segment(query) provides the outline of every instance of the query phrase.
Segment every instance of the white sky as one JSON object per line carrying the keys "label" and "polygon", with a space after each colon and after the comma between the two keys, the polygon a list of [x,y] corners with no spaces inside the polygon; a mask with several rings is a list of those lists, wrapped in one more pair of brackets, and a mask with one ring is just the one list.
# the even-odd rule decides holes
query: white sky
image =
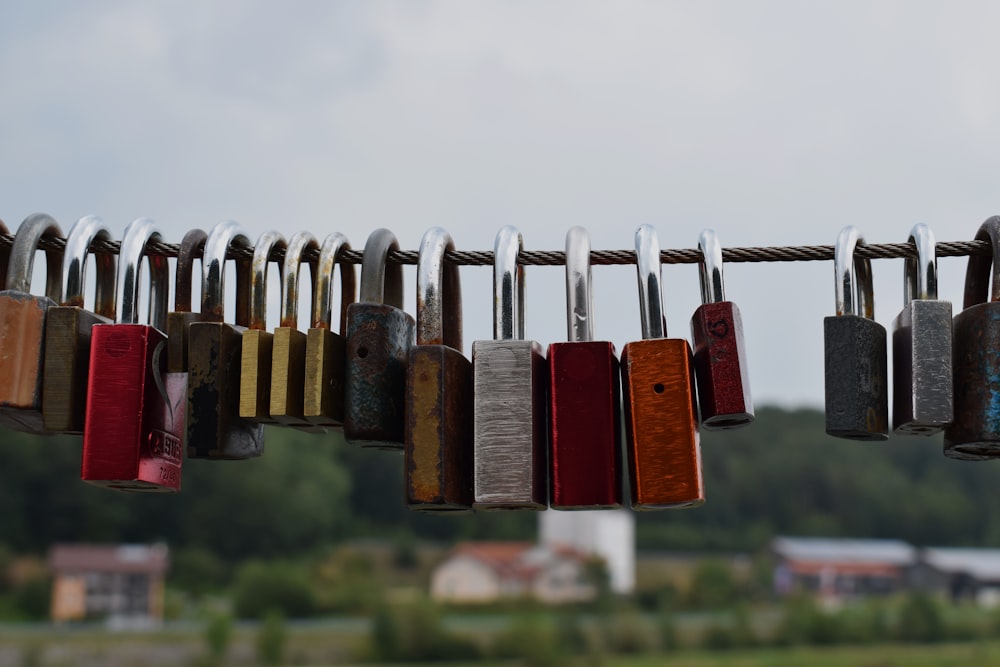
{"label": "white sky", "polygon": [[[701,228],[714,227],[724,245],[832,244],[842,226],[855,223],[870,242],[904,242],[914,222],[927,222],[941,241],[970,239],[983,219],[1000,211],[997,188],[1000,97],[995,43],[1000,7],[989,3],[855,2],[686,3],[638,2],[226,2],[17,3],[0,10],[0,215],[12,227],[30,212],[49,212],[67,229],[88,212],[102,216],[118,234],[133,217],[153,216],[173,243],[189,228],[235,218],[255,235],[269,228],[345,233],[357,249],[377,226],[393,229],[404,248],[416,248],[423,230],[437,224],[449,229],[460,249],[490,249],[502,224],[518,225],[530,249],[562,249],[567,228],[581,224],[590,230],[594,249],[630,249],[637,224],[655,224],[663,248],[695,247]],[[833,263],[727,265],[727,294],[743,311],[755,399],[760,403],[821,405],[823,394],[822,318],[833,311]],[[634,266],[594,268],[597,335],[621,345],[640,336]],[[527,335],[546,344],[565,338],[564,274],[561,268],[528,268]],[[463,268],[466,343],[492,335],[491,271],[487,268]],[[699,299],[695,265],[664,268],[669,333],[690,336],[688,321]],[[902,305],[902,260],[875,262],[876,317],[888,327]],[[965,259],[943,259],[941,296],[959,302]],[[408,268],[405,287],[412,313],[415,272]]]}

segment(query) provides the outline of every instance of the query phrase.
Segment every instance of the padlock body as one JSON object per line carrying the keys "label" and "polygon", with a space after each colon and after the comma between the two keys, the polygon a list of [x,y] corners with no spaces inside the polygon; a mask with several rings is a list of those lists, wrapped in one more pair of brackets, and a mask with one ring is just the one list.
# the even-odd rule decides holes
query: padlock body
{"label": "padlock body", "polygon": [[270,400],[269,410],[271,417],[276,423],[289,426],[306,427],[311,425],[304,417],[305,365],[306,357],[307,334],[290,327],[280,327],[275,330],[272,357]]}
{"label": "padlock body", "polygon": [[952,308],[950,302],[935,300],[911,300],[893,322],[893,407],[892,420],[894,433],[904,435],[929,435],[939,432],[953,420],[953,381]]}
{"label": "padlock body", "polygon": [[702,472],[692,350],[685,339],[645,339],[627,344],[622,351],[621,366],[626,432],[626,455],[631,483],[631,506],[637,511],[696,507],[706,502]]}
{"label": "padlock body", "polygon": [[43,363],[42,414],[44,430],[53,433],[82,434],[84,426],[89,370],[92,327],[97,324],[110,324],[111,320],[79,307],[53,306],[47,310],[45,330],[45,351]]}
{"label": "padlock body", "polygon": [[544,510],[547,506],[547,363],[541,346],[535,341],[506,339],[473,342],[473,374],[474,510]]}
{"label": "padlock body", "polygon": [[548,349],[550,422],[550,506],[554,509],[605,509],[622,507],[622,471],[619,364],[612,343],[601,341],[551,343]]}
{"label": "padlock body", "polygon": [[188,372],[188,327],[201,319],[201,313],[185,312],[169,312],[167,315],[166,332],[168,340],[168,349],[167,353],[168,365],[168,372]]}
{"label": "padlock body", "polygon": [[42,388],[46,311],[57,304],[50,299],[12,290],[0,291],[0,424],[16,430],[39,434],[44,432],[42,412]]}
{"label": "padlock body", "polygon": [[944,452],[947,457],[968,460],[980,460],[1000,457],[1000,352],[1000,301],[974,305],[957,314],[953,321],[953,352],[954,420],[944,430]]}
{"label": "padlock body", "polygon": [[249,329],[242,334],[241,367],[239,385],[239,418],[262,423],[275,423],[270,414],[270,408],[272,369],[272,361],[274,334],[263,330]]}
{"label": "padlock body", "polygon": [[343,429],[345,406],[346,340],[343,336],[322,328],[312,328],[307,331],[306,340],[303,410],[305,420],[313,425],[327,429]]}
{"label": "padlock body", "polygon": [[470,511],[473,503],[472,364],[458,350],[442,345],[419,345],[410,348],[407,370],[406,430],[404,451],[406,503],[410,509],[428,512],[447,512]]}
{"label": "padlock body", "polygon": [[748,373],[742,319],[735,302],[724,301],[701,305],[695,312],[691,321],[695,372],[701,421],[703,427],[710,430],[735,428],[747,425],[755,419]]}
{"label": "padlock body", "polygon": [[93,328],[81,475],[83,480],[95,485],[121,490],[147,492],[170,492],[179,490],[185,430],[186,378],[184,374],[166,372],[166,336],[154,328],[136,324],[100,324]]}
{"label": "padlock body", "polygon": [[190,458],[243,459],[259,456],[263,450],[263,425],[239,418],[240,381],[243,328],[223,323],[197,322],[189,326],[187,410],[187,451]]}
{"label": "padlock body", "polygon": [[414,344],[415,324],[412,316],[397,308],[381,304],[367,303],[355,303],[348,306],[347,319],[345,416],[344,426],[345,440],[367,447],[390,449],[402,449],[405,435],[405,413],[406,365],[409,348]]}
{"label": "padlock body", "polygon": [[828,316],[824,320],[826,432],[832,436],[856,440],[882,441],[888,439],[887,356],[885,328],[872,319],[853,315]]}

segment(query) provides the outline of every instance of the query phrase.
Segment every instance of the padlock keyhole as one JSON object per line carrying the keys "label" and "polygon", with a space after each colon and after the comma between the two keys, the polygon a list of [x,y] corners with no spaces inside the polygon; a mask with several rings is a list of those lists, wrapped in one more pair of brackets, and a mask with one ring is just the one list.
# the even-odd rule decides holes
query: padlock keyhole
{"label": "padlock keyhole", "polygon": [[368,351],[366,347],[359,347],[357,351],[357,355],[358,357],[363,359],[367,357],[368,353]]}
{"label": "padlock keyhole", "polygon": [[658,383],[653,386],[654,393],[661,394],[663,393],[665,389],[664,384],[660,383]]}

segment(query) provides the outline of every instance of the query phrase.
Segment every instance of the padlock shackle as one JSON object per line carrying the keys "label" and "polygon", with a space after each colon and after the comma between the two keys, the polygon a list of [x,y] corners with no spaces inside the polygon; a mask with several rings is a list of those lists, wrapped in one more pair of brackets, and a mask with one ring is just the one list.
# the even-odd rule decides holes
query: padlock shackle
{"label": "padlock shackle", "polygon": [[700,234],[698,246],[701,256],[699,263],[699,272],[702,303],[706,304],[726,301],[724,288],[722,247],[714,230],[705,228]]}
{"label": "padlock shackle", "polygon": [[494,269],[494,339],[499,340],[515,339],[524,340],[525,279],[523,266],[518,264],[518,256],[523,247],[523,238],[517,228],[508,225],[500,229],[495,239],[494,254],[495,258]]}
{"label": "padlock shackle", "polygon": [[[64,250],[62,271],[65,283],[61,305],[83,308],[86,285],[86,266],[91,244],[96,240],[108,242],[112,241],[112,234],[107,225],[97,216],[90,215],[79,218],[69,232]],[[97,273],[96,280],[94,313],[114,321],[116,314],[115,292],[116,270],[116,261],[114,255],[103,253],[93,253]]]}
{"label": "padlock shackle", "polygon": [[398,264],[388,264],[387,259],[390,251],[398,251],[399,247],[395,235],[389,230],[381,228],[372,232],[367,239],[363,254],[361,276],[360,297],[359,302],[382,304],[403,309],[403,277],[402,266]]}
{"label": "padlock shackle", "polygon": [[[335,269],[342,252],[352,249],[348,240],[343,234],[333,232],[325,238],[320,249],[320,258],[314,274],[312,319],[312,328],[332,329],[332,298]],[[355,302],[356,288],[354,265],[344,262],[339,262],[341,281],[341,308],[339,322],[339,333],[346,334],[346,315],[348,306]]]}
{"label": "padlock shackle", "polygon": [[167,258],[161,255],[145,255],[145,248],[150,241],[160,242],[162,237],[154,221],[148,218],[136,218],[126,227],[120,246],[116,287],[117,322],[121,324],[137,324],[140,298],[140,278],[141,264],[144,254],[150,270],[150,287],[147,319],[149,325],[160,331],[165,331],[169,292],[169,266]]}
{"label": "padlock shackle", "polygon": [[[303,257],[307,250],[319,250],[319,244],[315,237],[308,231],[301,231],[294,234],[289,241],[285,256],[282,270],[281,287],[281,309],[280,326],[298,330],[299,272],[303,263],[308,264],[313,286],[316,282],[318,262],[314,259],[303,261]],[[315,313],[310,313],[310,320],[315,319]]]}
{"label": "padlock shackle", "polygon": [[864,238],[857,227],[850,225],[843,228],[838,236],[835,248],[834,266],[835,276],[835,303],[837,316],[854,315],[874,319],[874,307],[873,284],[870,259],[857,256],[854,251],[858,245],[864,245]]}
{"label": "padlock shackle", "polygon": [[188,231],[181,241],[175,268],[175,281],[174,312],[185,313],[192,311],[192,298],[191,300],[194,261],[199,253],[203,255],[208,236],[206,232],[200,229],[195,228]]}
{"label": "padlock shackle", "polygon": [[641,225],[635,232],[635,246],[638,282],[640,298],[640,314],[643,339],[655,339],[666,338],[667,330],[662,303],[660,248],[655,228],[649,225]]}
{"label": "padlock shackle", "polygon": [[[226,256],[230,247],[251,248],[249,235],[239,223],[232,221],[225,221],[214,226],[208,236],[205,246],[202,263],[202,288],[201,321],[222,323],[225,317],[224,302],[224,268]],[[250,299],[250,262],[246,260],[237,260],[236,273],[237,286],[236,295],[235,324],[247,327],[249,321]]]}
{"label": "padlock shackle", "polygon": [[417,272],[416,327],[416,345],[442,345],[462,351],[462,303],[458,265],[444,262],[444,254],[455,249],[452,237],[441,227],[432,227],[424,233],[419,248]]}
{"label": "padlock shackle", "polygon": [[[273,230],[269,230],[262,233],[257,239],[251,261],[250,278],[250,307],[249,320],[247,327],[252,330],[266,330],[267,274],[271,255],[275,249],[287,250],[287,243],[283,235]],[[279,272],[283,269],[279,262],[278,266]]]}
{"label": "padlock shackle", "polygon": [[[18,228],[10,253],[5,289],[26,293],[30,293],[33,265],[39,241],[43,236],[62,237],[62,232],[57,222],[49,215],[42,213],[36,213],[26,217]],[[46,250],[46,282],[45,295],[58,304],[62,298],[62,252],[57,250]]]}
{"label": "padlock shackle", "polygon": [[589,234],[586,229],[580,226],[574,226],[567,232],[565,244],[566,264],[567,328],[567,340],[571,342],[593,341],[594,337],[592,274],[590,258],[591,246]]}
{"label": "padlock shackle", "polygon": [[[989,241],[992,246],[992,257],[979,255],[970,255],[966,273],[963,308],[967,308],[988,301],[1000,301],[1000,253],[1000,216],[993,216],[984,221],[976,233],[975,240]],[[992,269],[992,283],[990,287],[990,275]]]}
{"label": "padlock shackle", "polygon": [[938,279],[936,255],[936,246],[934,234],[926,224],[918,223],[911,230],[908,241],[916,246],[917,258],[907,257],[904,263],[904,308],[912,299],[925,300],[938,299]]}

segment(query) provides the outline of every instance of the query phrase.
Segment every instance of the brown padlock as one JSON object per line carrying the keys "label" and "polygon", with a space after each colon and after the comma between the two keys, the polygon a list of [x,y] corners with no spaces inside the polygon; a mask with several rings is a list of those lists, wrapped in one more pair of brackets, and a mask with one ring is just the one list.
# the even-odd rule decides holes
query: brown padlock
{"label": "brown padlock", "polygon": [[273,343],[274,334],[266,330],[267,269],[272,252],[276,249],[286,250],[287,244],[283,236],[275,231],[266,231],[257,239],[251,263],[250,304],[249,326],[242,336],[239,414],[241,418],[260,423],[275,423],[270,416],[270,399]]}
{"label": "brown padlock", "polygon": [[168,372],[175,373],[188,372],[188,326],[201,319],[200,312],[192,312],[192,282],[194,261],[203,251],[208,236],[202,229],[191,229],[182,237],[175,268],[175,292],[174,311],[168,312],[166,321],[167,347],[167,362]]}

